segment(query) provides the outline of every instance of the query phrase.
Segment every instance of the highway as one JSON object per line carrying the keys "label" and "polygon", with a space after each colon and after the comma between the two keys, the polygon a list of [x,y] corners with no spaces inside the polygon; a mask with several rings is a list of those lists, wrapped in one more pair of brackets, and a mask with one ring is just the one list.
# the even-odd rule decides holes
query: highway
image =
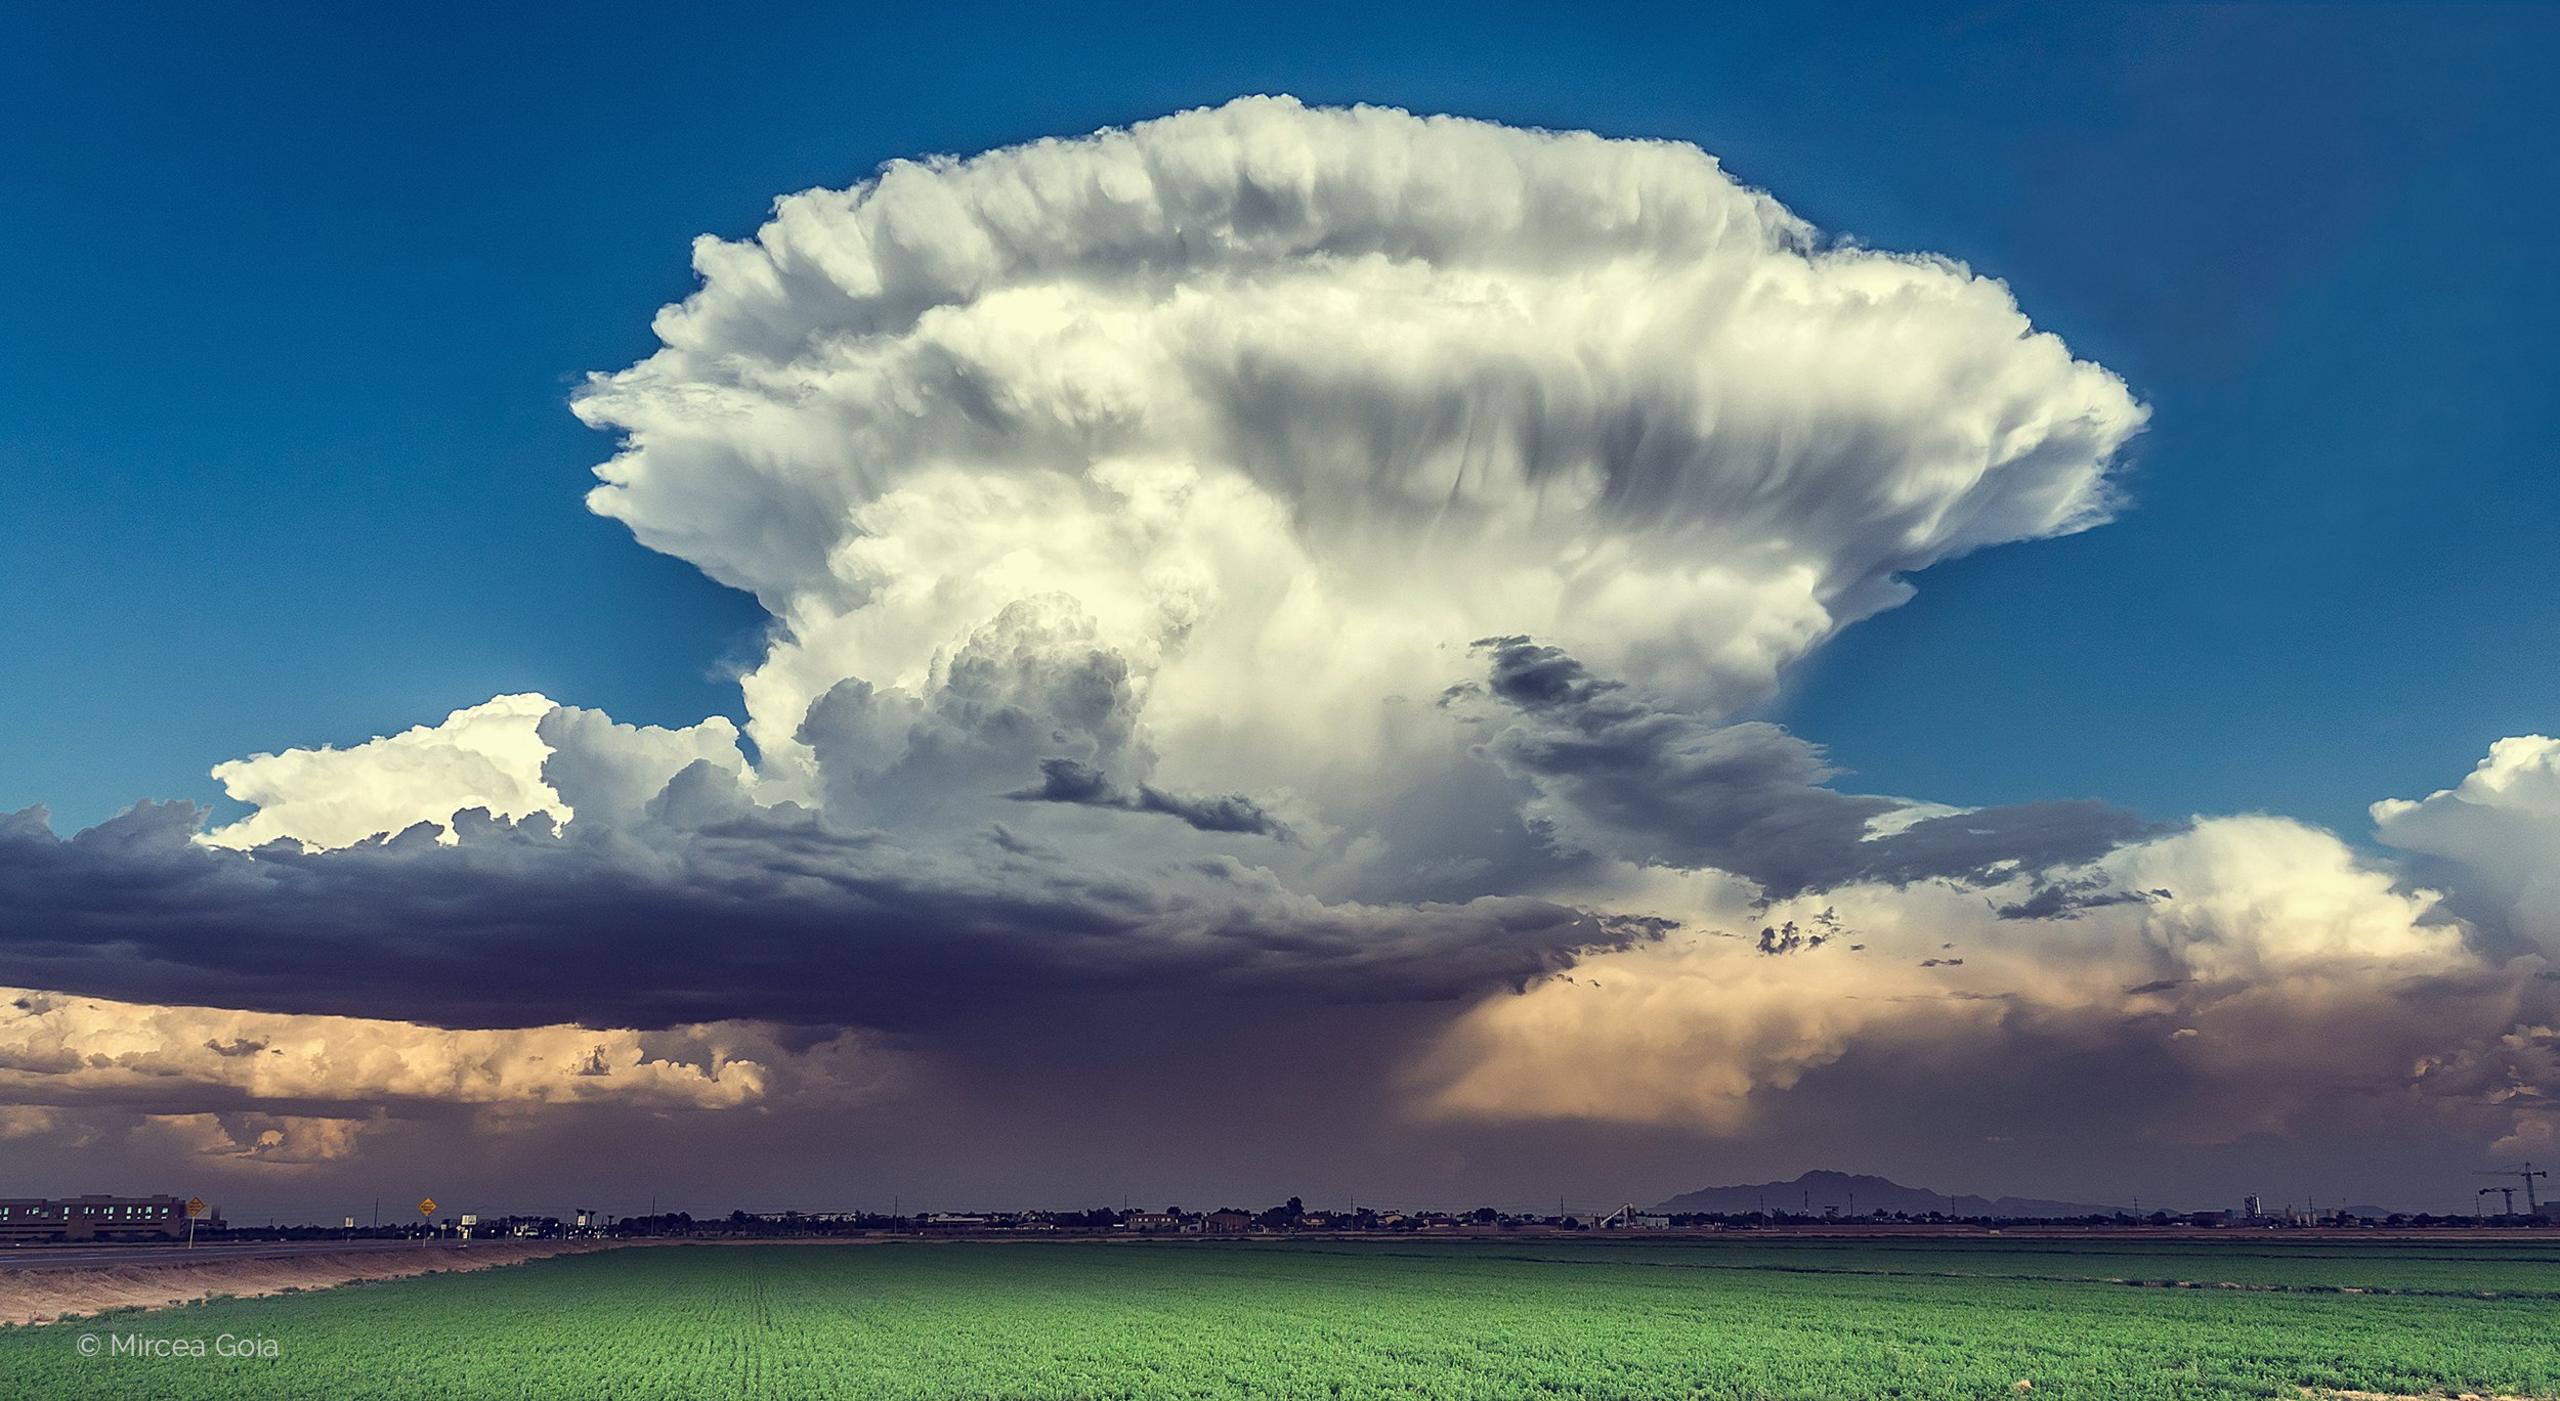
{"label": "highway", "polygon": [[0,1272],[105,1267],[151,1263],[276,1259],[318,1254],[425,1249],[469,1249],[468,1243],[446,1238],[442,1240],[358,1240],[200,1244],[191,1249],[182,1243],[156,1243],[0,1246]]}

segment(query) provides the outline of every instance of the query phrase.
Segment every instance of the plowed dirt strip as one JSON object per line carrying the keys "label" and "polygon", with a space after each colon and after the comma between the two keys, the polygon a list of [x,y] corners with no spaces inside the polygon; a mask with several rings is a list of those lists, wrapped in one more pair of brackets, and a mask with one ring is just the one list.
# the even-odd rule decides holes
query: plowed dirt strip
{"label": "plowed dirt strip", "polygon": [[441,1272],[475,1271],[561,1255],[614,1247],[590,1242],[491,1242],[461,1250],[433,1247],[404,1250],[317,1253],[278,1258],[154,1262],[95,1268],[33,1270],[0,1274],[0,1325],[38,1324],[125,1308],[156,1308],[221,1296],[254,1297]]}

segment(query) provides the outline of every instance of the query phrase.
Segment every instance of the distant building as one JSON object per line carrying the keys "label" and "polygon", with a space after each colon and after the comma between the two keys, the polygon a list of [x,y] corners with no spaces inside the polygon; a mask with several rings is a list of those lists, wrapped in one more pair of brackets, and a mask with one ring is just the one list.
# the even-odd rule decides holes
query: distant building
{"label": "distant building", "polygon": [[1243,1234],[1252,1227],[1253,1218],[1249,1213],[1235,1210],[1222,1210],[1209,1213],[1202,1219],[1206,1232],[1212,1234]]}
{"label": "distant building", "polygon": [[1633,1204],[1626,1204],[1598,1223],[1604,1229],[1645,1230],[1669,1230],[1673,1226],[1669,1215],[1639,1211]]}
{"label": "distant building", "polygon": [[[172,1196],[126,1197],[91,1195],[68,1199],[0,1199],[0,1243],[67,1241],[172,1239],[185,1237],[188,1217],[185,1200]],[[207,1222],[218,1227],[218,1217]]]}
{"label": "distant building", "polygon": [[1175,1232],[1181,1229],[1181,1219],[1177,1213],[1167,1212],[1138,1211],[1129,1215],[1125,1224],[1127,1229],[1138,1232],[1159,1233]]}

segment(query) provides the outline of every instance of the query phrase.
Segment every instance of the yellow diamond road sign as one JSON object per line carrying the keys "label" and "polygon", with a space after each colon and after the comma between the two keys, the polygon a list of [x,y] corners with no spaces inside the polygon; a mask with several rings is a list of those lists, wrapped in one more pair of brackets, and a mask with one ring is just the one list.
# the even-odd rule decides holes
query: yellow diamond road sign
{"label": "yellow diamond road sign", "polygon": [[422,1217],[431,1217],[435,1211],[438,1204],[430,1197],[422,1200],[419,1204],[419,1210]]}
{"label": "yellow diamond road sign", "polygon": [[191,1217],[200,1217],[205,1214],[207,1208],[205,1203],[201,1197],[191,1197],[185,1205],[187,1213]]}

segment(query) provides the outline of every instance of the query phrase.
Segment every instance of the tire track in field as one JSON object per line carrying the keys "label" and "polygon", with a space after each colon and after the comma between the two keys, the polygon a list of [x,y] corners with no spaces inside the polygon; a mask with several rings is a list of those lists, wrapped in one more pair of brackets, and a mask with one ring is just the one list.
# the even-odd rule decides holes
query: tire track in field
{"label": "tire track in field", "polygon": [[2465,1299],[2495,1301],[2560,1301],[2560,1290],[2500,1290],[2242,1281],[2224,1281],[2112,1276],[1898,1269],[1760,1263],[1756,1264],[1678,1261],[1580,1259],[1505,1253],[1467,1256],[1418,1252],[1375,1252],[1307,1250],[1296,1253],[1351,1258],[1439,1261],[1468,1258],[1561,1266],[1628,1267],[1655,1269],[1838,1276],[1887,1279],[1902,1278],[1959,1281],[2009,1281],[2063,1284],[2094,1284],[2156,1289],[2222,1290],[2239,1292]]}

